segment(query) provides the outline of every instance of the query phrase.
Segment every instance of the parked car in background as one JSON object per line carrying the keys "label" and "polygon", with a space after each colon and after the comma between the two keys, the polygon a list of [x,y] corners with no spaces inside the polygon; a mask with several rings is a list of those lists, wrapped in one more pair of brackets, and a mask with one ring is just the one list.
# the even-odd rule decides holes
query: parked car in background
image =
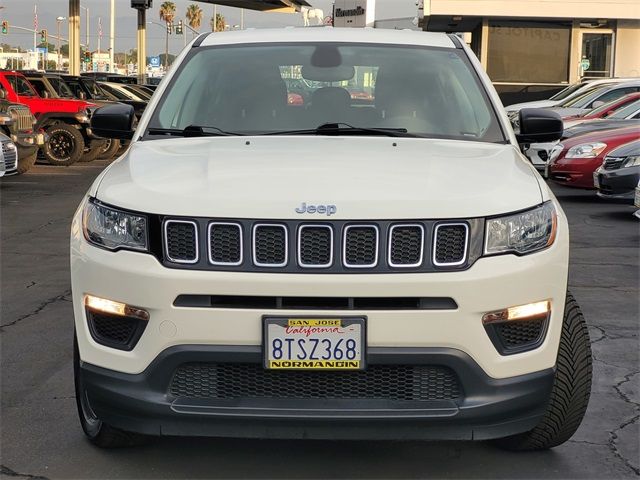
{"label": "parked car in background", "polygon": [[[640,93],[633,93],[624,97],[632,97],[631,102],[626,104],[618,100],[610,103],[621,103],[623,106],[614,111],[609,113],[607,117],[603,118],[587,118],[577,123],[564,120],[565,129],[562,135],[563,139],[601,130],[606,130],[637,125],[640,129]],[[559,142],[553,142],[551,143],[533,143],[527,147],[524,153],[534,166],[539,170],[544,170],[552,150]],[[600,108],[605,108],[607,104]]]}
{"label": "parked car in background", "polygon": [[550,108],[564,118],[582,114],[587,112],[592,109],[599,107],[611,101],[632,93],[640,92],[640,80],[635,80],[631,81],[623,82],[612,84],[606,84],[584,93],[578,97]]}
{"label": "parked car in background", "polygon": [[570,85],[546,100],[542,100],[520,103],[509,105],[505,108],[510,118],[514,118],[519,110],[523,108],[546,108],[553,107],[581,96],[588,91],[592,91],[604,85],[625,82],[634,79],[630,78],[605,78],[601,79],[584,79],[579,82]]}
{"label": "parked car in background", "polygon": [[615,115],[627,106],[634,105],[637,107],[630,107],[634,112],[640,109],[640,92],[636,92],[625,95],[586,112],[580,115],[570,116],[563,119],[564,128],[566,129],[590,120],[610,118],[630,118],[634,114],[625,113]]}
{"label": "parked car in background", "polygon": [[637,209],[634,214],[636,217],[640,219],[640,182],[639,182],[635,189],[634,206]]}
{"label": "parked car in background", "polygon": [[102,140],[93,135],[89,126],[89,109],[96,105],[83,100],[60,98],[44,98],[40,97],[28,80],[20,72],[8,71],[0,71],[0,85],[7,93],[8,100],[26,105],[36,119],[35,130],[44,129],[48,136],[42,149],[42,153],[48,162],[54,165],[70,165],[78,161],[84,153],[85,146],[91,147],[92,142]]}
{"label": "parked car in background", "polygon": [[38,149],[43,146],[45,139],[44,131],[35,129],[36,119],[27,106],[7,100],[7,91],[0,87],[0,132],[9,137],[16,146],[17,150],[18,158],[17,166],[15,170],[9,172],[8,174],[21,174],[27,172],[35,163],[37,159]]}
{"label": "parked car in background", "polygon": [[15,174],[17,172],[18,164],[18,155],[17,148],[13,141],[6,135],[0,132],[0,176]]}
{"label": "parked car in background", "polygon": [[24,71],[23,74],[38,93],[41,98],[64,98],[71,99],[78,98],[83,100],[85,99],[75,95],[74,93],[59,75],[34,71]]}
{"label": "parked car in background", "polygon": [[552,181],[567,186],[588,189],[594,189],[593,173],[603,162],[605,156],[618,147],[633,141],[640,139],[640,131],[636,126],[594,132],[563,140],[555,147],[550,156],[547,175]]}
{"label": "parked car in background", "polygon": [[80,75],[95,79],[97,81],[101,81],[117,83],[124,84],[137,84],[137,80],[136,77],[121,75],[121,74],[102,72],[85,72]]}
{"label": "parked car in background", "polygon": [[120,99],[139,101],[147,102],[148,100],[141,95],[132,90],[126,89],[127,85],[111,82],[99,82],[100,87],[105,91]]}
{"label": "parked car in background", "polygon": [[611,151],[606,155],[602,164],[594,173],[594,185],[598,190],[597,195],[603,198],[618,198],[627,199],[633,202],[635,195],[635,189],[640,181],[640,139],[626,144],[625,144]]}

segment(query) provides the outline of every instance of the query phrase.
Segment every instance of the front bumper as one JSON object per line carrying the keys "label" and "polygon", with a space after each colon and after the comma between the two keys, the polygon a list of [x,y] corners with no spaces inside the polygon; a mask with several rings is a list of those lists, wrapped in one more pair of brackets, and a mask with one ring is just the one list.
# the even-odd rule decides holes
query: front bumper
{"label": "front bumper", "polygon": [[46,139],[46,134],[42,133],[20,133],[16,134],[12,134],[11,137],[12,141],[19,147],[36,149],[44,144]]}
{"label": "front bumper", "polygon": [[566,186],[589,189],[595,189],[593,178],[593,173],[602,163],[602,159],[576,159],[566,160],[562,159],[558,162],[552,161],[549,168],[549,179],[555,182]]}
{"label": "front bumper", "polygon": [[635,189],[640,179],[640,166],[635,166],[613,170],[606,170],[599,168],[594,174],[597,178],[599,186],[598,191],[598,196],[605,198],[634,199]]}
{"label": "front bumper", "polygon": [[92,408],[99,418],[111,425],[125,430],[154,435],[197,435],[235,437],[345,439],[438,439],[464,440],[498,438],[530,430],[538,423],[546,408],[554,378],[554,368],[512,378],[499,380],[489,377],[471,357],[456,349],[430,348],[371,348],[368,353],[368,364],[437,365],[448,367],[456,372],[464,394],[458,399],[415,402],[368,399],[292,399],[262,398],[222,399],[176,397],[169,392],[172,374],[179,365],[190,362],[232,362],[260,364],[262,359],[260,346],[227,346],[181,345],[166,349],[140,374],[123,374],[85,363],[81,365],[80,372]]}

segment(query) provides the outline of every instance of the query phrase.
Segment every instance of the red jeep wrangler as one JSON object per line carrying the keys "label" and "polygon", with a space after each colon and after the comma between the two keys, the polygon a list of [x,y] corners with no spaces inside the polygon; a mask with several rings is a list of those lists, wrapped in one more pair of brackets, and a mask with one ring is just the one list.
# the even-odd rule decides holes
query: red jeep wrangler
{"label": "red jeep wrangler", "polygon": [[48,135],[48,139],[45,143],[42,150],[46,159],[53,165],[71,165],[80,159],[85,149],[85,145],[89,146],[93,140],[102,140],[92,134],[89,124],[89,110],[96,106],[83,100],[69,99],[49,99],[40,97],[28,80],[20,72],[8,71],[0,71],[0,87],[6,91],[8,100],[26,105],[36,118],[35,130],[44,129]]}

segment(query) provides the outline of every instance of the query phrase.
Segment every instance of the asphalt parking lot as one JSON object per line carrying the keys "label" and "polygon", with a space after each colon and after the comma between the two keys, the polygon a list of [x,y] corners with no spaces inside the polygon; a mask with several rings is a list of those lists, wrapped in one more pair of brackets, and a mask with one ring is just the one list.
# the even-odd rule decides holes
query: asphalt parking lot
{"label": "asphalt parking lot", "polygon": [[71,217],[82,196],[106,162],[96,162],[64,168],[38,166],[26,175],[0,179],[1,226],[1,447],[1,478],[444,478],[637,478],[640,474],[639,420],[640,416],[639,300],[639,224],[630,205],[599,200],[593,193],[554,186],[571,224],[571,253],[570,288],[581,306],[590,328],[594,357],[594,381],[590,406],[582,426],[571,441],[549,452],[525,453],[506,453],[485,442],[366,442],[276,441],[176,438],[163,438],[141,448],[107,451],[95,449],[84,438],[77,420],[72,378],[72,348],[73,326],[68,265],[68,235]]}

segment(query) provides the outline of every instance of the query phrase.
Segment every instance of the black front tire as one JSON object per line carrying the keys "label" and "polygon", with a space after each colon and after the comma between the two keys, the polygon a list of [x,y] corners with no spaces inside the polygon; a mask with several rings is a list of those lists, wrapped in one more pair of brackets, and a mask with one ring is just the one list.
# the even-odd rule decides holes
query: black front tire
{"label": "black front tire", "polygon": [[73,357],[75,393],[77,409],[81,426],[86,436],[91,443],[101,448],[117,448],[134,446],[142,444],[148,439],[145,436],[115,428],[101,421],[92,410],[88,396],[83,384],[80,368],[80,360],[77,339],[74,334],[74,352]]}
{"label": "black front tire", "polygon": [[102,147],[101,152],[98,157],[98,159],[105,160],[109,160],[113,158],[116,154],[120,148],[120,141],[117,139],[108,139],[105,145]]}
{"label": "black front tire", "polygon": [[62,166],[68,166],[77,162],[83,154],[85,146],[84,139],[80,131],[72,125],[62,123],[48,127],[46,131],[49,137],[49,139],[44,146],[43,151],[44,156],[51,165]]}
{"label": "black front tire", "polygon": [[545,450],[559,445],[570,439],[579,427],[585,414],[590,396],[592,377],[592,357],[588,329],[578,304],[569,292],[566,298],[562,331],[556,365],[555,379],[546,412],[538,425],[528,432],[496,440],[497,445],[510,451],[524,451]]}
{"label": "black front tire", "polygon": [[23,174],[30,170],[34,166],[36,162],[39,149],[35,148],[32,153],[25,156],[22,149],[18,149],[17,174]]}

